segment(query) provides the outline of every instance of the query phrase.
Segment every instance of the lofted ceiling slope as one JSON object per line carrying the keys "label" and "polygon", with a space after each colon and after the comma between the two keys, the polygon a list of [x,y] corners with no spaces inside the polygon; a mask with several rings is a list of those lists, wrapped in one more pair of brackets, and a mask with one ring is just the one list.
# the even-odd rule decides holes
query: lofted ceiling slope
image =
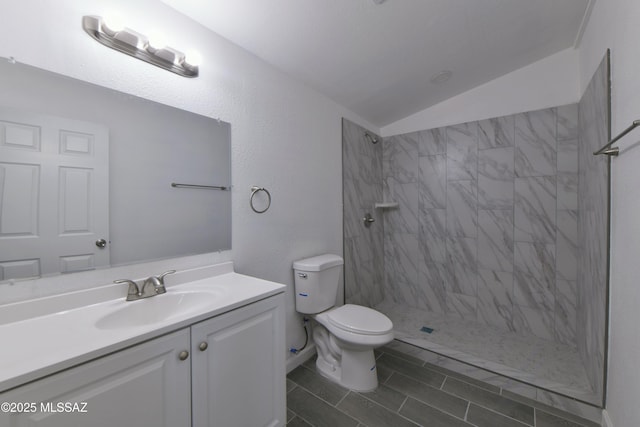
{"label": "lofted ceiling slope", "polygon": [[[372,123],[382,127],[574,45],[579,37],[583,21],[589,10],[589,0],[387,0],[378,6],[371,0],[163,0],[168,5],[297,79],[312,87]],[[430,79],[444,70],[452,71],[451,79],[443,83],[434,83]]]}

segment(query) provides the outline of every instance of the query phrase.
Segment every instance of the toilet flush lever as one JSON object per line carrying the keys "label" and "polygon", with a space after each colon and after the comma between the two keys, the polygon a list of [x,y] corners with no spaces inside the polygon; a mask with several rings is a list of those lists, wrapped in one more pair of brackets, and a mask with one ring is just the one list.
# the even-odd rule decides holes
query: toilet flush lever
{"label": "toilet flush lever", "polygon": [[309,276],[305,273],[300,272],[298,273],[297,273],[300,278],[303,278],[305,279]]}

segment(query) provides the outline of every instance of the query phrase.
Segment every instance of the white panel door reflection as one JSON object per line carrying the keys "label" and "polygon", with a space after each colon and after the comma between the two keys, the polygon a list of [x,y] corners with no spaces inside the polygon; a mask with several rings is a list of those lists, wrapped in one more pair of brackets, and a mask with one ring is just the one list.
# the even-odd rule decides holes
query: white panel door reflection
{"label": "white panel door reflection", "polygon": [[103,125],[0,108],[0,280],[42,276],[87,270],[109,265],[108,167],[109,149],[109,130]]}

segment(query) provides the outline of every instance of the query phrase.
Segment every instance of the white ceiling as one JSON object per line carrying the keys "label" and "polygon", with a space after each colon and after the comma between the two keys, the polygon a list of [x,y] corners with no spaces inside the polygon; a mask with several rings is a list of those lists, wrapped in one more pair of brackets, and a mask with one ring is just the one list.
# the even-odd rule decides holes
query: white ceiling
{"label": "white ceiling", "polygon": [[[491,80],[574,45],[579,37],[583,20],[587,13],[589,0],[388,0],[379,6],[368,0],[161,0],[170,6],[346,107],[375,125],[382,127]],[[432,76],[443,70],[450,70],[454,73],[449,81],[438,85],[429,81]]]}

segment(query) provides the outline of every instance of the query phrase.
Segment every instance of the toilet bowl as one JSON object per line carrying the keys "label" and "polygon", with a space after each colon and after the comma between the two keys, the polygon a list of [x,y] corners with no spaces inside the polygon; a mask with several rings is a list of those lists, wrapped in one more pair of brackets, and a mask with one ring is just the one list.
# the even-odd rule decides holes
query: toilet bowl
{"label": "toilet bowl", "polygon": [[358,391],[373,391],[378,385],[376,364],[373,349],[391,342],[394,338],[392,322],[384,315],[374,310],[361,306],[348,304],[311,316],[317,323],[314,330],[313,339],[318,351],[318,357],[316,363],[318,370],[322,375],[350,389]]}
{"label": "toilet bowl", "polygon": [[296,297],[296,310],[313,318],[313,340],[316,346],[318,355],[316,365],[319,373],[347,388],[358,391],[372,391],[378,386],[377,373],[373,349],[386,344],[394,339],[393,325],[390,319],[381,313],[366,307],[351,304],[335,307],[341,268],[343,264],[342,258],[336,255],[327,254],[301,260],[294,262]]}

